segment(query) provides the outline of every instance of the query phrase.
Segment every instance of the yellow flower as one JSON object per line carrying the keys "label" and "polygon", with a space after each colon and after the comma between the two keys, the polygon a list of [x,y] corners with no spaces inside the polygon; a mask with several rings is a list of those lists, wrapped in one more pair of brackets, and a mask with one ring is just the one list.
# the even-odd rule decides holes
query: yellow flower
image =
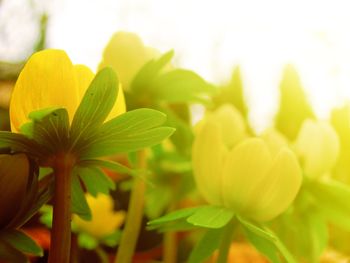
{"label": "yellow flower", "polygon": [[117,72],[121,82],[125,90],[128,90],[131,83],[134,77],[144,64],[150,60],[159,56],[159,52],[152,48],[144,46],[141,39],[135,34],[127,32],[118,32],[113,35],[106,47],[103,54],[103,58],[99,66],[100,69],[106,66],[110,66]]}
{"label": "yellow flower", "polygon": [[306,120],[300,130],[295,143],[295,149],[301,161],[305,175],[311,178],[317,178],[330,171],[336,162],[339,152],[339,140],[336,132],[331,125],[325,122],[310,120]]}
{"label": "yellow flower", "polygon": [[125,217],[125,211],[119,211],[115,212],[113,209],[113,202],[112,198],[108,195],[98,194],[96,198],[90,195],[91,194],[86,194],[86,198],[92,213],[92,221],[86,221],[82,219],[76,215],[73,216],[73,221],[77,227],[78,230],[87,233],[93,237],[99,239],[109,235],[113,233],[117,229],[121,226],[124,221]]}
{"label": "yellow flower", "polygon": [[[18,132],[22,124],[28,122],[28,114],[33,111],[50,107],[63,107],[67,109],[70,121],[72,121],[74,114],[88,87],[94,76],[91,70],[85,66],[79,65],[74,66],[65,52],[61,50],[53,50],[51,49],[38,52],[32,55],[24,67],[20,74],[13,91],[10,103],[10,111],[11,127],[14,132]],[[122,89],[120,87],[117,101],[108,118],[111,118],[126,111]]]}
{"label": "yellow flower", "polygon": [[240,112],[232,105],[228,104],[222,105],[213,112],[207,112],[204,120],[202,120],[197,124],[195,128],[195,133],[200,132],[205,122],[217,120],[217,123],[220,127],[224,142],[228,147],[231,147],[241,140],[246,136],[246,126],[245,121]]}
{"label": "yellow flower", "polygon": [[333,170],[333,175],[336,179],[348,184],[350,184],[350,136],[349,137],[350,131],[350,103],[348,102],[341,107],[333,109],[331,113],[331,123],[334,128],[339,136],[340,146],[340,150],[338,159],[336,164]]}
{"label": "yellow flower", "polygon": [[273,152],[265,141],[260,138],[254,138],[244,139],[233,146],[230,142],[237,140],[234,138],[228,138],[225,136],[236,135],[227,132],[226,128],[230,127],[230,122],[234,122],[234,118],[205,118],[201,124],[202,127],[198,130],[193,147],[193,165],[195,180],[199,191],[210,204],[226,207],[245,217],[258,221],[267,221],[272,219],[287,209],[295,197],[300,187],[302,179],[300,167],[294,153],[285,146],[281,146],[278,152]]}

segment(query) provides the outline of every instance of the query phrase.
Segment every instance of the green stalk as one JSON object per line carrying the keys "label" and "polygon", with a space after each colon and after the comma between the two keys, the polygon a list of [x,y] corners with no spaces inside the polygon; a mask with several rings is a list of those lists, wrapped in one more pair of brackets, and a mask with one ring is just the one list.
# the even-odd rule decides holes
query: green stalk
{"label": "green stalk", "polygon": [[163,251],[163,262],[166,263],[176,263],[177,261],[177,239],[176,232],[169,231],[169,232],[164,233],[164,237],[163,244],[164,244]]}
{"label": "green stalk", "polygon": [[69,263],[70,257],[71,235],[71,173],[75,163],[75,158],[69,154],[58,154],[54,160],[53,167],[55,175],[55,187],[53,209],[53,222],[51,234],[51,239],[49,259],[48,263]]}
{"label": "green stalk", "polygon": [[219,253],[217,262],[220,263],[227,263],[229,253],[232,242],[235,223],[234,219],[233,221],[232,219],[225,228],[223,232],[223,235],[219,249]]}
{"label": "green stalk", "polygon": [[[132,258],[134,253],[140,230],[143,215],[144,207],[144,199],[146,188],[145,182],[141,177],[134,178],[133,186],[129,203],[127,214],[126,221],[121,240],[114,263],[128,263],[132,262]],[[146,152],[143,150],[138,152],[138,166],[141,170],[145,170],[147,166],[147,161]]]}

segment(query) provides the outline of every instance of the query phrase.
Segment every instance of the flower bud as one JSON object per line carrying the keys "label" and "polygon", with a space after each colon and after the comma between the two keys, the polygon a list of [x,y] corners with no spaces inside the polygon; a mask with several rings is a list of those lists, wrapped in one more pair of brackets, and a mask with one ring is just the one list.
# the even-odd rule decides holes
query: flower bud
{"label": "flower bud", "polygon": [[100,69],[106,66],[110,66],[117,72],[121,82],[126,91],[128,90],[131,83],[136,74],[141,68],[144,64],[150,60],[159,56],[159,52],[152,48],[144,46],[141,39],[135,34],[127,32],[119,32],[113,35],[106,47],[103,54],[103,58],[99,66]]}
{"label": "flower bud", "polygon": [[[225,118],[215,117],[218,112],[214,112],[212,116],[203,120],[194,142],[192,155],[195,180],[199,191],[208,202],[213,205],[223,206],[233,210],[240,215],[256,221],[268,221],[285,211],[294,199],[300,187],[302,179],[301,172],[298,162],[293,152],[283,145],[275,153],[262,138],[253,138],[238,140],[230,138],[228,130],[234,130],[236,126],[232,124],[237,119],[227,114]],[[231,142],[238,142],[236,145]]]}
{"label": "flower bud", "polygon": [[331,125],[325,122],[310,120],[306,120],[303,124],[295,143],[295,150],[300,159],[305,175],[311,178],[318,178],[328,172],[329,172],[336,162],[339,152],[339,140],[335,130],[333,129]]}

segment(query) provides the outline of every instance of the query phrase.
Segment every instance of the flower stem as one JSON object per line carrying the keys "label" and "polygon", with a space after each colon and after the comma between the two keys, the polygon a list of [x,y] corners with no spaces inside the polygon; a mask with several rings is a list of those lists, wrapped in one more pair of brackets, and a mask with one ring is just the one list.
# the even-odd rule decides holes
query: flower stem
{"label": "flower stem", "polygon": [[[139,177],[134,179],[132,191],[128,209],[126,221],[121,240],[114,263],[128,263],[132,262],[132,258],[134,253],[140,230],[143,215],[144,207],[144,197],[146,188],[145,181]],[[146,170],[147,163],[146,152],[143,150],[138,152],[138,167],[142,170]]]}
{"label": "flower stem", "polygon": [[[164,233],[163,240],[163,262],[166,263],[176,263],[177,261],[177,233],[172,231],[169,231]],[[170,207],[167,212],[169,213],[175,211],[177,207],[175,202],[173,202],[173,203]]]}
{"label": "flower stem", "polygon": [[71,234],[71,172],[74,166],[75,158],[68,154],[60,154],[56,156],[53,166],[55,176],[55,187],[53,209],[53,222],[51,235],[51,239],[49,259],[48,263],[69,263],[70,256]]}
{"label": "flower stem", "polygon": [[163,262],[166,263],[176,263],[177,261],[177,239],[176,232],[169,231],[169,232],[164,233],[164,239],[163,244],[164,242],[163,253]]}
{"label": "flower stem", "polygon": [[217,262],[220,263],[227,263],[229,251],[232,243],[232,239],[233,235],[235,221],[233,220],[232,219],[225,228],[223,234],[223,235],[219,249],[219,254]]}

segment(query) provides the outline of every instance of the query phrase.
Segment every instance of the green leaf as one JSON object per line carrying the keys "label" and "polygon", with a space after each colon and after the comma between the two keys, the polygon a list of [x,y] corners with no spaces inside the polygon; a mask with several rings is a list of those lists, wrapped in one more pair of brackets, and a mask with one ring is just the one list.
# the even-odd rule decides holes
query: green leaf
{"label": "green leaf", "polygon": [[69,146],[68,142],[69,134],[69,119],[68,114],[66,109],[54,107],[55,108],[48,108],[34,111],[29,114],[31,121],[22,125],[20,129],[28,138],[32,139],[37,142],[40,146],[39,150],[48,155],[56,152],[60,150],[64,150]]}
{"label": "green leaf", "polygon": [[80,181],[77,173],[73,171],[72,176],[72,189],[71,193],[72,203],[72,212],[76,214],[82,219],[88,221],[92,219],[91,211],[87,203],[83,189],[82,189]]}
{"label": "green leaf", "polygon": [[160,73],[163,68],[169,63],[172,58],[175,52],[171,50],[163,55],[158,59],[156,60],[152,60],[145,64],[139,71],[134,78],[131,84],[131,89],[133,93],[137,94],[140,92],[146,92],[148,91],[144,89],[149,89],[150,85],[150,84]]}
{"label": "green leaf", "polygon": [[206,261],[214,252],[217,248],[219,248],[223,232],[225,228],[222,228],[218,229],[208,229],[201,239],[196,245],[192,251],[189,258],[188,262],[191,263],[197,263],[206,262]]}
{"label": "green leaf", "polygon": [[82,233],[84,232],[78,234],[78,241],[79,247],[84,248],[88,250],[94,250],[98,245],[98,240],[97,240],[93,237],[86,233]]}
{"label": "green leaf", "polygon": [[274,263],[283,263],[283,262],[280,257],[279,252],[274,243],[253,232],[246,228],[244,228],[245,232],[245,234],[250,243],[259,251],[267,257],[268,257],[271,262]]}
{"label": "green leaf", "polygon": [[88,88],[74,116],[71,127],[71,136],[75,142],[72,144],[75,145],[79,140],[83,140],[95,131],[96,127],[99,127],[105,120],[115,104],[118,92],[118,80],[116,75],[112,68],[107,67],[98,72]]}
{"label": "green leaf", "polygon": [[80,175],[79,176],[83,182],[88,192],[95,197],[96,197],[98,193],[100,193],[109,194],[109,190],[114,190],[115,189],[115,185],[113,181],[102,171],[99,168],[95,167],[78,167],[76,172]]}
{"label": "green leaf", "polygon": [[17,230],[7,229],[9,230],[2,231],[0,235],[0,239],[3,240],[16,249],[22,252],[27,253],[38,256],[43,256],[43,252],[41,247],[38,246],[36,242],[32,240],[32,239],[22,232]]}
{"label": "green leaf", "polygon": [[5,242],[1,240],[1,236],[0,239],[0,260],[4,260],[4,262],[19,263],[25,263],[29,262],[29,260],[23,253],[11,246]]}
{"label": "green leaf", "polygon": [[287,263],[295,263],[297,262],[285,246],[275,234],[270,230],[265,227],[262,227],[256,224],[248,223],[241,219],[238,220],[241,222],[247,238],[256,248],[259,251],[269,258],[273,263],[282,263],[281,257],[283,257]]}
{"label": "green leaf", "polygon": [[117,153],[134,151],[155,145],[159,143],[168,137],[174,132],[174,128],[164,127],[156,127],[163,123],[166,119],[166,116],[162,113],[158,111],[149,109],[137,109],[139,110],[130,111],[115,118],[103,124],[99,131],[93,139],[91,139],[90,143],[84,145],[79,151],[81,154],[81,159],[89,159],[108,155],[112,155]]}
{"label": "green leaf", "polygon": [[160,225],[183,219],[187,218],[195,213],[195,211],[202,207],[189,207],[191,208],[187,208],[175,211],[168,214],[164,216],[157,219],[153,220],[149,222],[148,223],[149,226],[153,226]]}
{"label": "green leaf", "polygon": [[158,100],[163,100],[169,102],[195,102],[206,103],[209,99],[208,95],[215,92],[215,88],[202,79],[198,74],[188,70],[178,69],[167,72],[161,75],[154,81],[152,89],[154,94]]}
{"label": "green leaf", "polygon": [[221,207],[213,206],[205,206],[199,208],[191,215],[187,218],[187,222],[195,226],[207,228],[213,228],[215,229],[223,227],[233,218],[234,214],[234,212],[225,208]]}
{"label": "green leaf", "polygon": [[237,218],[241,224],[251,232],[265,239],[275,242],[278,240],[275,235],[270,233],[271,232],[266,231],[260,227],[241,218],[242,217],[237,216]]}
{"label": "green leaf", "polygon": [[118,173],[125,174],[133,176],[137,176],[138,175],[138,171],[136,171],[126,166],[116,162],[107,160],[93,159],[85,159],[87,160],[83,160],[78,163],[78,166],[82,167],[86,167],[97,166],[101,168],[105,168]]}
{"label": "green leaf", "polygon": [[110,247],[114,247],[118,245],[120,241],[122,235],[122,231],[118,230],[115,231],[115,232],[109,235],[102,238],[101,241],[104,244]]}
{"label": "green leaf", "polygon": [[308,184],[308,191],[313,195],[317,202],[318,207],[325,217],[326,218],[331,221],[335,224],[345,229],[350,230],[350,204],[348,200],[350,200],[350,187],[340,182],[333,180],[326,180],[315,182]]}
{"label": "green leaf", "polygon": [[9,148],[13,150],[11,151],[18,152],[22,152],[29,153],[30,156],[37,157],[41,158],[39,157],[45,156],[39,150],[38,152],[39,146],[35,141],[29,139],[25,136],[22,134],[14,133],[6,131],[0,131],[0,149],[7,148]]}

